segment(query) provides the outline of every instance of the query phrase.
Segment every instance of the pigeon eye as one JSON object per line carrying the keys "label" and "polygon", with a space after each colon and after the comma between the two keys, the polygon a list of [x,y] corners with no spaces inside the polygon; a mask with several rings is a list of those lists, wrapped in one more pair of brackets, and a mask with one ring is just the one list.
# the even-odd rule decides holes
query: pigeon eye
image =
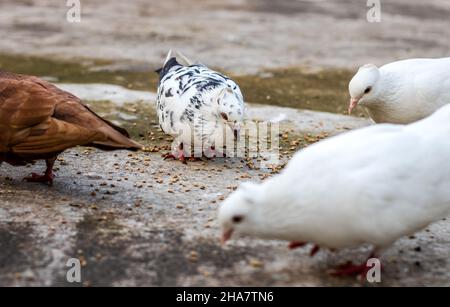
{"label": "pigeon eye", "polygon": [[224,120],[228,121],[228,115],[227,114],[222,112],[221,115],[221,116]]}
{"label": "pigeon eye", "polygon": [[242,222],[242,221],[244,218],[244,217],[240,215],[236,215],[235,217],[234,215],[232,219],[233,223],[237,223],[235,224]]}
{"label": "pigeon eye", "polygon": [[372,88],[373,87],[367,87],[364,92],[366,94],[370,92]]}

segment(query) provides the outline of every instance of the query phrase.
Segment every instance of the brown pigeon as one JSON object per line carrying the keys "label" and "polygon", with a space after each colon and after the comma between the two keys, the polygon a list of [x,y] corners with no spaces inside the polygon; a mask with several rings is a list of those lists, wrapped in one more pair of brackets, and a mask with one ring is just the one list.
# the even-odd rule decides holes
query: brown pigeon
{"label": "brown pigeon", "polygon": [[43,182],[51,185],[54,177],[53,166],[57,156],[65,150],[75,146],[90,146],[106,150],[124,149],[135,150],[141,149],[142,145],[130,139],[127,131],[101,118],[92,111],[75,96],[58,88],[54,85],[36,77],[21,75],[0,71],[0,163],[6,162],[14,166],[22,166],[37,160],[45,160],[47,165],[46,173],[42,176],[33,173],[30,177],[23,179],[30,182]]}

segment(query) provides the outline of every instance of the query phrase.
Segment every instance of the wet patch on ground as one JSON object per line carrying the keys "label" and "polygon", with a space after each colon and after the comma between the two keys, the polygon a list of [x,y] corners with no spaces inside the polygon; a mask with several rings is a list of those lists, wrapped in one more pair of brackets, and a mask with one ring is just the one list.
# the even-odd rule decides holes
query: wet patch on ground
{"label": "wet patch on ground", "polygon": [[169,286],[182,283],[184,278],[189,277],[191,278],[196,277],[203,280],[204,285],[206,285],[205,278],[212,278],[222,271],[232,270],[234,266],[243,261],[245,261],[259,253],[257,250],[244,248],[243,247],[230,250],[222,248],[217,242],[201,237],[188,241],[183,239],[183,235],[180,231],[167,229],[166,231],[157,230],[153,230],[149,232],[148,249],[142,255],[147,263],[146,270],[155,273],[154,277],[150,284],[157,286]]}
{"label": "wet patch on ground", "polygon": [[22,276],[23,272],[33,268],[44,265],[48,259],[45,257],[45,253],[36,245],[36,239],[33,231],[33,227],[30,223],[8,222],[1,222],[0,227],[0,285],[7,286],[19,282],[27,282],[27,276]]}
{"label": "wet patch on ground", "polygon": [[[300,68],[289,68],[269,71],[255,75],[238,77],[235,78],[249,102],[257,102],[261,104],[273,105],[287,107],[342,114],[347,112],[349,98],[348,89],[348,83],[354,74],[352,71],[335,69],[315,72],[309,72]],[[354,113],[358,116],[362,116],[364,113]]]}
{"label": "wet patch on ground", "polygon": [[124,63],[123,67],[116,70],[109,70],[110,61],[91,59],[78,59],[71,61],[54,60],[47,58],[28,56],[4,54],[0,54],[0,69],[3,70],[21,74],[25,74],[47,77],[49,81],[61,83],[105,83],[123,86],[130,89],[143,90],[150,90],[155,92],[158,80],[157,74],[153,71],[155,68],[143,63]]}
{"label": "wet patch on ground", "polygon": [[[77,285],[90,286],[112,286],[115,282],[119,282],[127,277],[126,272],[127,267],[131,265],[124,253],[131,242],[127,236],[127,232],[125,228],[117,223],[113,215],[109,214],[92,214],[85,215],[83,219],[76,224],[76,233],[74,248],[72,255],[80,260],[82,271],[82,277],[83,283]],[[55,284],[64,285],[69,285],[65,280],[65,275]]]}
{"label": "wet patch on ground", "polygon": [[[174,228],[154,229],[145,227],[139,231],[120,224],[112,214],[97,214],[88,214],[76,225],[77,231],[71,256],[79,259],[81,264],[82,283],[67,283],[65,275],[58,276],[53,286],[98,286],[131,285],[171,286],[183,283],[185,279],[197,279],[199,284],[208,285],[208,279],[216,279],[221,275],[226,274],[230,284],[237,282],[236,277],[228,273],[240,266],[252,266],[256,268],[261,268],[263,264],[255,259],[263,252],[263,248],[256,248],[238,247],[230,249],[221,247],[218,243],[201,236],[191,240],[186,239],[182,230]],[[252,278],[252,274],[263,274],[259,269],[247,273],[246,278]],[[271,278],[264,274],[264,283],[268,283]]]}
{"label": "wet patch on ground", "polygon": [[[349,70],[337,69],[326,69],[315,72],[308,71],[301,68],[286,68],[267,71],[253,75],[236,75],[230,74],[239,84],[247,102],[254,102],[271,105],[328,112],[342,114],[346,112],[349,98],[347,89],[349,81],[355,72]],[[36,57],[30,57],[2,54],[0,58],[0,69],[19,73],[50,77],[50,81],[61,83],[105,83],[119,85],[130,89],[156,92],[158,81],[158,77],[154,70],[146,64],[126,63],[113,70],[107,69],[109,62],[97,60],[91,60],[81,59],[75,62],[69,62],[53,60]],[[355,115],[364,117],[365,113],[361,110],[356,110]],[[140,69],[135,66],[143,65]]]}

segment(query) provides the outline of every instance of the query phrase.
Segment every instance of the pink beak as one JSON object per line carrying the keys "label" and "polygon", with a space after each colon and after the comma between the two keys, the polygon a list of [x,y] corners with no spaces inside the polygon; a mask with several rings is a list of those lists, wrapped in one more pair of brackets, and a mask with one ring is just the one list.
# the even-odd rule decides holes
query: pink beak
{"label": "pink beak", "polygon": [[359,101],[359,99],[353,98],[351,98],[350,103],[348,109],[348,114],[350,115],[352,111],[357,105]]}
{"label": "pink beak", "polygon": [[233,233],[233,229],[229,229],[229,230],[224,231],[222,235],[221,242],[222,245],[225,245],[226,243],[231,237]]}

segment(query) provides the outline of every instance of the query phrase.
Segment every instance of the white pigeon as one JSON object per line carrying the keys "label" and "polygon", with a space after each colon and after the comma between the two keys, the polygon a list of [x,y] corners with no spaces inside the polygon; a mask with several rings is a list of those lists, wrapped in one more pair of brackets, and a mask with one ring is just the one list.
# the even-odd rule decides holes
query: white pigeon
{"label": "white pigeon", "polygon": [[[450,215],[450,115],[450,105],[446,105],[428,118],[409,125],[379,124],[342,134],[315,144],[297,153],[282,173],[260,184],[245,183],[220,205],[218,217],[223,233],[222,241],[227,241],[233,233],[267,239],[278,239],[291,241],[291,247],[307,242],[334,249],[353,247],[363,244],[370,244],[375,247],[371,257],[379,255],[399,238],[419,231],[431,223]],[[338,275],[363,273],[365,265],[342,267]]]}
{"label": "white pigeon", "polygon": [[450,102],[450,58],[442,58],[440,59],[408,59],[387,64],[379,68],[373,64],[363,65],[349,83],[349,90],[351,98],[349,109],[349,113],[358,105],[364,106],[373,120],[377,123],[384,123],[407,124],[425,118],[444,105]]}
{"label": "white pigeon", "polygon": [[[184,56],[178,53],[175,58],[170,50],[163,67],[157,71],[160,76],[157,98],[157,114],[161,128],[165,133],[176,137],[172,151],[168,156],[185,161],[185,157],[190,157],[193,150],[195,157],[217,155],[215,156],[227,155],[223,148],[234,149],[234,139],[238,137],[241,124],[244,120],[245,108],[243,96],[239,87],[234,81],[222,74],[212,70],[201,64],[194,64]],[[178,60],[186,65],[180,64]]]}

